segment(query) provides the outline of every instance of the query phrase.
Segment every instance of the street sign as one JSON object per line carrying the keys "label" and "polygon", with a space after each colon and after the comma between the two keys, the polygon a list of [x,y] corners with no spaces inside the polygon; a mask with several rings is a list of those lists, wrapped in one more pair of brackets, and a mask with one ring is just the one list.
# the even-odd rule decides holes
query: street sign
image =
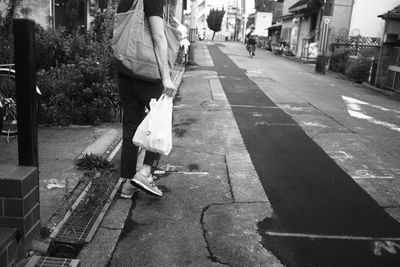
{"label": "street sign", "polygon": [[331,22],[332,18],[331,16],[323,16],[323,20],[325,24],[329,24]]}

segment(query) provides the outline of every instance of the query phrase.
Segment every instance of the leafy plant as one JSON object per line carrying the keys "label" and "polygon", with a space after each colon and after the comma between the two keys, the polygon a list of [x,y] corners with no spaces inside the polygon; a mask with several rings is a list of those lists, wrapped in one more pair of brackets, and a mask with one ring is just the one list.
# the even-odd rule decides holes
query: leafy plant
{"label": "leafy plant", "polygon": [[17,12],[20,7],[22,3],[22,0],[9,0],[5,2],[5,11],[4,15],[0,13],[0,63],[8,63],[13,62],[14,55],[13,38],[12,28],[13,26],[13,18],[17,17]]}
{"label": "leafy plant", "polygon": [[348,61],[351,50],[341,48],[336,50],[335,51],[330,57],[329,69],[332,71],[343,74],[345,74],[345,71],[348,65]]}
{"label": "leafy plant", "polygon": [[376,49],[372,48],[373,49],[364,49],[360,51],[359,55],[355,60],[351,61],[345,71],[345,75],[351,79],[359,83],[361,83],[369,80],[370,75],[371,67],[373,67],[375,60],[378,56],[378,52],[380,52]]}
{"label": "leafy plant", "polygon": [[107,159],[100,155],[94,154],[84,154],[84,155],[76,160],[75,163],[81,171],[82,170],[91,170],[106,169],[108,170],[114,168],[114,165],[109,161]]}
{"label": "leafy plant", "polygon": [[112,35],[113,25],[114,16],[115,12],[114,12],[113,8],[109,8],[104,11],[100,10],[95,13],[93,21],[91,23],[91,31],[93,40],[97,42],[103,42],[108,40],[111,39]]}
{"label": "leafy plant", "polygon": [[92,58],[83,58],[78,61],[78,64],[64,64],[54,68],[52,67],[48,70],[42,70],[37,73],[37,83],[42,92],[42,99],[40,123],[61,125],[76,124],[83,125],[88,124],[92,124],[96,125],[105,122],[113,121],[117,117],[118,109],[118,98],[116,92],[116,82],[107,78],[107,68]]}
{"label": "leafy plant", "polygon": [[220,10],[214,9],[214,8],[210,10],[209,14],[206,19],[208,27],[213,31],[212,41],[213,39],[214,41],[215,33],[220,31],[221,29],[222,20],[224,16],[225,12],[224,9]]}

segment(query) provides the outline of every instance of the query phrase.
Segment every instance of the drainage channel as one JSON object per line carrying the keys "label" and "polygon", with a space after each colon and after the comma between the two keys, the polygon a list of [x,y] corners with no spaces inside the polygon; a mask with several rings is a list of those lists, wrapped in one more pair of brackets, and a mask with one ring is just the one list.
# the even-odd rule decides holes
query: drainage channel
{"label": "drainage channel", "polygon": [[[106,191],[102,191],[96,188],[92,180],[81,193],[64,217],[57,226],[50,236],[51,242],[46,251],[46,256],[33,256],[26,265],[27,267],[42,266],[56,267],[59,266],[67,266],[74,267],[80,265],[80,261],[76,259],[83,246],[91,241],[122,183],[124,181],[111,172],[105,172],[101,181],[107,180],[107,185],[113,184],[115,186],[107,186]],[[107,160],[111,162],[121,146],[120,142],[114,149]],[[95,202],[89,197],[92,195],[96,196],[100,195],[104,196]],[[100,179],[100,177],[96,177],[93,179]]]}
{"label": "drainage channel", "polygon": [[69,267],[78,267],[79,265],[79,260],[67,259],[48,257],[33,256],[32,258],[26,266],[27,267],[34,267],[38,266],[55,267],[62,266]]}
{"label": "drainage channel", "polygon": [[47,256],[39,257],[38,256],[32,257],[26,266],[78,266],[80,260],[74,260],[78,255],[83,246],[91,241],[102,220],[122,183],[122,179],[113,177],[111,173],[106,179],[111,179],[115,186],[109,188],[100,201],[94,205],[87,205],[84,197],[91,193],[92,185],[90,182],[66,215],[53,232],[50,237],[52,241],[47,251]]}

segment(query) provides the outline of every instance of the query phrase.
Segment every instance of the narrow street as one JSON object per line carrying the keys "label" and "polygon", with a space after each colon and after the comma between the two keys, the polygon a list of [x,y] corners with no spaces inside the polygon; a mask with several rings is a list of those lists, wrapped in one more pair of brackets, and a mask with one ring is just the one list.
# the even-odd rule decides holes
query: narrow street
{"label": "narrow street", "polygon": [[130,266],[133,262],[138,266],[360,266],[400,266],[400,228],[400,167],[400,125],[398,100],[341,79],[330,72],[325,76],[314,73],[313,65],[302,64],[258,49],[254,58],[249,59],[243,44],[199,42],[196,48],[196,64],[187,68],[174,108],[174,149],[169,157],[163,158],[161,169],[165,172],[156,183],[164,190],[164,197],[158,200],[141,193],[136,195],[130,217],[126,223],[123,235],[110,262],[110,266]]}
{"label": "narrow street", "polygon": [[[358,185],[356,180],[363,184],[368,182],[376,191],[381,186],[382,180],[388,187],[397,184],[395,180],[399,170],[394,167],[399,165],[397,159],[391,155],[398,156],[398,144],[392,145],[399,137],[399,123],[396,102],[376,94],[374,99],[365,89],[347,85],[342,87],[340,81],[313,73],[311,68],[272,55],[261,50],[245,72],[236,66],[247,66],[249,58],[244,60],[237,56],[243,48],[231,45],[225,50],[223,46],[214,45],[209,48],[222,84],[232,108],[244,141],[275,213],[273,217],[266,220],[259,224],[264,246],[276,255],[281,255],[281,261],[291,266],[320,266],[321,262],[325,262],[324,266],[397,266],[400,262],[399,257],[389,255],[385,257],[375,257],[370,248],[374,243],[374,239],[391,240],[400,240],[399,223],[391,217]],[[347,155],[351,160],[361,153],[367,154],[364,162],[345,163],[342,167],[345,171],[348,163],[355,172],[355,179],[337,166],[329,156]],[[364,119],[366,115],[353,118],[346,108],[353,109],[361,114],[362,110],[354,105],[366,101],[378,111],[368,110],[370,116],[380,118],[373,121]],[[297,124],[314,128],[310,139]],[[379,147],[386,149],[387,157],[375,158]],[[325,144],[336,143],[334,147],[323,147],[324,152],[311,138]],[[357,147],[350,150],[358,142],[367,147],[365,151],[357,151]],[[293,113],[298,116],[297,122],[290,117]],[[388,193],[387,202],[394,201]],[[368,147],[369,143],[376,144],[376,148]],[[306,122],[300,115],[308,115]],[[269,98],[270,94],[277,97],[273,100]],[[376,124],[378,120],[388,123]],[[386,195],[378,197],[386,199]],[[248,79],[246,73],[250,74]]]}

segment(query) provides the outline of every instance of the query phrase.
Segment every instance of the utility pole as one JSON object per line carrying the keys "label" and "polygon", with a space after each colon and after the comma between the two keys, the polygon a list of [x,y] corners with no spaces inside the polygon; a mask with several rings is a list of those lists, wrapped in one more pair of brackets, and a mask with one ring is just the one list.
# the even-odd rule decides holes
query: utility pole
{"label": "utility pole", "polygon": [[190,43],[189,50],[189,62],[193,63],[194,61],[194,47],[196,38],[197,24],[197,0],[191,0],[191,17],[189,33],[189,39]]}
{"label": "utility pole", "polygon": [[241,0],[241,11],[242,25],[242,40],[243,44],[245,43],[245,39],[246,27],[247,22],[246,7],[246,2],[245,0]]}
{"label": "utility pole", "polygon": [[320,74],[325,74],[326,70],[326,66],[327,56],[326,54],[328,47],[329,28],[332,18],[333,13],[334,3],[335,0],[324,0],[323,13],[323,15],[320,30],[320,38],[319,43],[317,60],[316,61],[315,72],[322,73]]}

